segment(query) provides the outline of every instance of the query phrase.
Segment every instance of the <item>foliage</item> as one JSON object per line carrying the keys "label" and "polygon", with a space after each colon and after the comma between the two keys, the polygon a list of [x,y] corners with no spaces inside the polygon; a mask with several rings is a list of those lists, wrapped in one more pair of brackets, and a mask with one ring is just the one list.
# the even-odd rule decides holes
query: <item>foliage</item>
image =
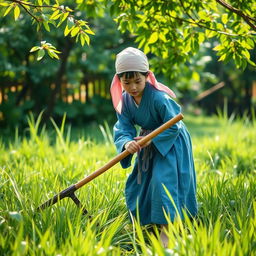
{"label": "foliage", "polygon": [[[24,90],[15,94],[12,109],[21,108],[28,90],[33,104],[32,111],[38,114],[44,109],[48,116],[60,119],[64,112],[68,112],[68,118],[78,123],[82,120],[90,120],[99,118],[92,117],[96,104],[92,106],[87,104],[83,107],[76,101],[73,106],[58,101],[58,94],[62,83],[71,85],[69,89],[72,93],[81,84],[99,77],[106,80],[110,83],[114,70],[114,62],[115,54],[127,46],[141,47],[147,53],[150,60],[151,67],[157,75],[159,80],[172,87],[183,104],[194,103],[193,99],[202,91],[219,82],[224,81],[226,85],[221,91],[200,104],[209,113],[215,112],[216,106],[223,104],[223,93],[229,98],[231,112],[236,111],[240,113],[245,109],[249,112],[252,107],[251,98],[251,83],[254,78],[255,66],[252,62],[255,58],[255,1],[229,1],[230,5],[222,0],[215,1],[183,0],[164,1],[102,0],[85,1],[81,0],[72,1],[68,0],[55,1],[45,0],[24,1],[16,0],[14,1],[2,1],[0,5],[1,28],[0,33],[0,71],[1,87],[23,84]],[[127,32],[122,35],[114,23],[113,18],[119,25],[119,30]],[[3,121],[14,124],[15,119],[8,118]],[[211,49],[217,50],[220,64]],[[50,87],[57,84],[54,91]],[[27,113],[27,109],[19,113]],[[90,40],[91,46],[86,45]],[[55,60],[60,57],[59,61]]]}
{"label": "foliage", "polygon": [[[13,12],[14,17],[15,21],[19,19],[22,10],[32,18],[32,23],[36,23],[37,31],[39,31],[43,28],[50,33],[51,25],[57,28],[61,26],[65,21],[64,37],[69,35],[76,38],[76,42],[80,41],[81,45],[84,46],[85,42],[89,45],[90,39],[89,35],[94,35],[94,33],[87,24],[87,22],[80,17],[76,15],[70,7],[62,5],[63,1],[54,0],[54,4],[50,4],[51,0],[38,0],[31,2],[26,0],[22,1],[18,0],[11,1],[3,1],[0,6],[5,8],[4,16],[8,15],[9,13]],[[58,55],[59,51],[57,51],[55,47],[45,41],[42,41],[40,46],[34,46],[31,50],[31,52],[38,51],[38,55],[37,60],[41,60],[45,54],[46,51],[50,57],[54,58],[59,59]]]}
{"label": "foliage", "polygon": [[0,112],[3,114],[2,119],[4,119],[8,129],[15,127],[18,123],[21,126],[25,126],[27,122],[27,120],[26,116],[32,108],[34,104],[33,100],[28,100],[26,101],[17,108],[15,104],[15,97],[13,93],[9,93],[8,97],[8,101],[4,102],[5,103],[0,104]]}
{"label": "foliage", "polygon": [[[5,17],[0,19],[1,24],[0,35],[0,88],[7,88],[13,86],[22,85],[23,89],[12,93],[14,99],[9,104],[13,104],[10,108],[15,109],[22,108],[22,103],[27,101],[27,94],[34,103],[30,110],[37,114],[44,110],[45,113],[51,101],[52,90],[51,88],[53,84],[69,84],[68,95],[72,94],[77,91],[81,84],[92,83],[100,79],[105,81],[105,86],[109,86],[114,72],[114,60],[115,54],[127,45],[132,44],[131,40],[127,34],[121,35],[112,19],[107,14],[100,18],[95,18],[91,23],[92,28],[96,33],[92,40],[93,48],[86,45],[82,47],[81,45],[75,43],[73,38],[62,38],[62,34],[61,29],[65,29],[65,23],[61,25],[58,30],[51,30],[51,33],[46,33],[44,39],[57,47],[61,52],[59,61],[45,56],[38,63],[37,58],[30,50],[36,43],[39,37],[34,28],[30,25],[28,16],[24,15],[19,17],[19,23]],[[103,104],[94,103],[95,98],[89,103],[82,105],[76,102],[75,107],[59,101],[56,95],[56,106],[52,110],[51,115],[57,119],[63,115],[64,110],[60,110],[59,106],[65,106],[65,110],[70,113],[68,116],[69,120],[78,123],[82,120],[97,120],[103,118],[109,119],[113,112],[113,107],[110,112],[110,100],[103,100]],[[1,122],[1,125],[8,125],[8,123],[19,125],[18,119],[9,120],[4,113],[4,118]],[[94,109],[94,114],[96,107],[107,106],[93,117],[91,110]],[[82,110],[77,119],[72,113],[78,110]],[[107,93],[108,89],[103,88]],[[108,109],[109,113],[106,115]]]}
{"label": "foliage", "polygon": [[[168,235],[170,239],[169,248],[164,250],[159,241],[159,230],[154,227],[140,227],[137,222],[130,223],[125,205],[123,192],[126,178],[131,169],[121,170],[119,165],[98,177],[76,193],[88,211],[90,216],[84,216],[68,198],[42,212],[35,212],[36,207],[44,201],[50,198],[57,192],[71,185],[102,166],[116,154],[114,147],[110,145],[108,139],[102,143],[96,143],[92,140],[85,137],[73,141],[63,122],[60,128],[55,126],[56,132],[51,135],[40,126],[40,116],[36,121],[31,115],[29,119],[28,136],[23,136],[16,134],[15,140],[6,144],[0,143],[0,198],[0,255],[138,255],[211,255],[254,255],[256,251],[255,243],[256,211],[255,198],[256,194],[255,173],[256,169],[255,148],[255,119],[253,124],[244,119],[234,122],[225,118],[197,118],[185,115],[185,122],[189,127],[192,134],[198,185],[199,215],[197,221],[191,222],[188,218],[183,223],[179,220],[169,224]],[[88,135],[92,136],[96,131],[94,127]],[[244,164],[238,173],[237,168],[238,164]]]}
{"label": "foliage", "polygon": [[164,1],[158,0],[154,1],[144,0],[137,1],[129,0],[131,1],[114,0],[111,7],[112,13],[119,16],[115,19],[120,25],[122,31],[128,30],[136,35],[136,40],[146,53],[150,52],[162,58],[164,63],[172,63],[172,65],[162,65],[162,69],[171,75],[175,74],[175,68],[177,64],[189,61],[192,55],[198,52],[201,44],[210,38],[214,38],[216,42],[214,49],[220,57],[218,61],[223,61],[227,62],[231,60],[235,62],[237,68],[245,69],[247,63],[255,67],[256,65],[250,58],[250,50],[254,49],[255,45],[256,25],[256,6],[254,1],[231,1],[228,5],[224,0],[212,1],[191,0],[189,1],[178,0],[170,1]]}
{"label": "foliage", "polygon": [[[162,58],[166,62],[173,63],[174,68],[164,66],[162,71],[171,71],[175,73],[175,65],[189,60],[199,49],[201,44],[209,38],[215,38],[218,43],[214,48],[220,57],[219,61],[229,62],[232,58],[237,67],[242,67],[244,70],[248,62],[255,67],[255,63],[250,58],[250,50],[254,49],[255,44],[256,24],[256,6],[254,1],[237,1],[233,0],[228,3],[223,0],[211,1],[192,0],[188,1],[179,0],[169,1],[155,0],[157,1],[143,0],[138,1],[130,0],[97,0],[91,1],[75,0],[74,6],[79,10],[84,10],[88,13],[86,18],[99,16],[110,8],[110,13],[116,17],[116,21],[120,24],[119,28],[123,31],[129,30],[136,35],[136,40],[146,53],[150,52]],[[5,1],[0,5],[6,9],[4,16],[13,10],[15,21],[20,17],[20,9],[24,9],[32,18],[37,24],[38,31],[43,26],[45,30],[50,31],[50,24],[58,28],[65,20],[66,24],[64,32],[64,36],[70,35],[78,40],[84,45],[85,41],[89,44],[89,35],[94,34],[87,24],[85,20],[76,16],[72,9],[61,4],[69,4],[69,1],[56,1],[51,5],[49,0],[37,0],[32,2],[16,0],[14,1]],[[49,50],[41,45],[41,52],[39,60],[43,50]],[[58,56],[51,52],[53,58]]]}
{"label": "foliage", "polygon": [[111,101],[102,97],[96,95],[89,101],[85,103],[81,103],[80,101],[75,101],[71,104],[67,103],[61,101],[57,102],[55,109],[55,116],[58,121],[60,121],[63,115],[66,114],[69,122],[72,122],[72,124],[80,126],[87,123],[94,121],[95,122],[100,123],[104,120],[112,123],[115,118],[112,103]]}

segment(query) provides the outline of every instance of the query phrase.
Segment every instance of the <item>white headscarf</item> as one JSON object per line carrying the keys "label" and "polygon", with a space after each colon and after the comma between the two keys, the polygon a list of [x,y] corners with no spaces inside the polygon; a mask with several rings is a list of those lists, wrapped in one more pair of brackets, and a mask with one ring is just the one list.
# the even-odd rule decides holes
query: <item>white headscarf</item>
{"label": "white headscarf", "polygon": [[115,65],[117,75],[118,74],[125,72],[131,71],[144,72],[148,72],[149,70],[149,65],[147,57],[143,52],[138,49],[132,47],[128,47],[122,51],[116,56],[116,60]]}

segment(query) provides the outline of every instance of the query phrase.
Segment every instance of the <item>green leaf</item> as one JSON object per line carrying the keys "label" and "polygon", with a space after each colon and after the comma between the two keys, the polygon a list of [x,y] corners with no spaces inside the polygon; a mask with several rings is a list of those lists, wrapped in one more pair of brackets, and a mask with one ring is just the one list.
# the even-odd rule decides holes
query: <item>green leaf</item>
{"label": "green leaf", "polygon": [[145,38],[141,39],[139,38],[138,42],[139,42],[138,48],[142,48],[145,43],[146,39]]}
{"label": "green leaf", "polygon": [[39,46],[35,46],[31,48],[30,52],[34,52],[40,49],[40,47]]}
{"label": "green leaf", "polygon": [[37,62],[38,61],[39,61],[43,58],[45,54],[45,50],[44,49],[40,49],[38,52]]}
{"label": "green leaf", "polygon": [[76,28],[72,29],[71,33],[71,37],[73,37],[77,35],[80,30],[80,28],[78,27],[74,27]]}
{"label": "green leaf", "polygon": [[20,10],[18,5],[16,5],[14,9],[14,16],[15,20],[17,20],[20,14]]}
{"label": "green leaf", "polygon": [[184,49],[185,54],[186,53],[190,52],[191,48],[191,41],[188,41],[185,46]]}
{"label": "green leaf", "polygon": [[79,41],[80,35],[79,33],[76,37],[76,43]]}
{"label": "green leaf", "polygon": [[81,33],[80,38],[80,42],[83,47],[85,43],[85,39]]}
{"label": "green leaf", "polygon": [[69,15],[68,11],[67,13],[63,14],[62,15],[61,19],[57,26],[58,27],[62,24]]}
{"label": "green leaf", "polygon": [[13,7],[13,5],[10,5],[6,10],[3,16],[5,17],[11,10]]}
{"label": "green leaf", "polygon": [[95,34],[92,30],[88,29],[87,28],[84,32],[88,34],[95,35]]}
{"label": "green leaf", "polygon": [[242,52],[242,54],[247,58],[245,59],[250,59],[250,54],[248,50],[244,49]]}
{"label": "green leaf", "polygon": [[221,19],[223,23],[223,24],[227,24],[228,20],[228,15],[229,14],[225,13],[221,16]]}
{"label": "green leaf", "polygon": [[48,22],[43,22],[43,24],[45,28],[49,33],[50,30],[50,26],[49,28]]}
{"label": "green leaf", "polygon": [[232,53],[230,52],[226,52],[226,56],[224,61],[223,59],[225,65],[226,64],[232,59]]}
{"label": "green leaf", "polygon": [[59,59],[59,57],[54,51],[50,50],[47,51],[47,52],[50,57],[52,58]]}
{"label": "green leaf", "polygon": [[239,68],[240,67],[242,63],[241,64],[241,59],[240,55],[236,54],[234,54],[233,57],[235,63],[237,68]]}
{"label": "green leaf", "polygon": [[148,44],[152,44],[155,43],[158,39],[158,32],[153,32],[150,37],[148,41]]}
{"label": "green leaf", "polygon": [[220,44],[213,48],[214,51],[219,51],[223,49],[223,46]]}
{"label": "green leaf", "polygon": [[220,58],[219,57],[218,61],[224,61],[226,58],[227,54],[225,53],[223,54],[222,54]]}
{"label": "green leaf", "polygon": [[159,35],[159,39],[164,42],[167,42],[167,40],[164,33],[163,32],[161,33],[160,31]]}
{"label": "green leaf", "polygon": [[247,38],[247,42],[253,49],[254,47],[254,42],[251,38]]}
{"label": "green leaf", "polygon": [[67,36],[71,30],[72,28],[69,29],[68,25],[66,25],[64,32],[64,36]]}
{"label": "green leaf", "polygon": [[207,38],[211,38],[217,35],[217,32],[209,30],[206,31],[206,36]]}
{"label": "green leaf", "polygon": [[246,70],[245,69],[247,65],[247,61],[244,59],[242,59],[242,65],[241,63],[242,69],[242,70]]}
{"label": "green leaf", "polygon": [[223,24],[219,23],[217,23],[216,28],[221,31],[225,30],[224,29],[224,28]]}
{"label": "green leaf", "polygon": [[73,12],[73,10],[71,8],[67,7],[65,7],[65,10],[69,12]]}
{"label": "green leaf", "polygon": [[67,13],[64,13],[62,18],[61,21],[62,22],[67,19],[68,15],[69,17],[69,12],[65,12]]}
{"label": "green leaf", "polygon": [[[88,46],[90,43],[90,37],[86,34],[81,34],[81,36],[86,42]],[[81,43],[82,43],[82,42],[81,41]]]}
{"label": "green leaf", "polygon": [[193,40],[192,43],[193,41],[193,46],[195,51],[198,51],[199,49],[199,44],[198,40]]}
{"label": "green leaf", "polygon": [[58,12],[60,11],[59,10],[55,10],[57,11],[54,11],[52,15],[51,14],[50,19],[56,20],[57,19],[63,14]]}
{"label": "green leaf", "polygon": [[200,77],[199,73],[194,71],[192,74],[192,79],[196,81],[200,81]]}
{"label": "green leaf", "polygon": [[254,67],[256,67],[256,63],[252,61],[249,59],[248,58],[247,62]]}
{"label": "green leaf", "polygon": [[61,53],[61,51],[55,50],[55,47],[52,47],[51,50],[52,51],[56,53]]}
{"label": "green leaf", "polygon": [[197,33],[199,34],[198,38],[199,44],[203,43],[204,39],[205,41],[205,37],[204,33]]}
{"label": "green leaf", "polygon": [[149,48],[148,44],[149,43],[145,44],[144,49],[144,53],[147,54],[150,52],[150,46]]}
{"label": "green leaf", "polygon": [[10,5],[7,3],[0,3],[0,6],[6,7]]}

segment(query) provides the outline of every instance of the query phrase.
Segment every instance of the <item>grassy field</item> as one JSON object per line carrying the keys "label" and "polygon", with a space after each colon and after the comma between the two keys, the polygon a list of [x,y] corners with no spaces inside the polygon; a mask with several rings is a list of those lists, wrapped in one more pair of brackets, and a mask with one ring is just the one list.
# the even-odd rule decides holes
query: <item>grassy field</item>
{"label": "grassy field", "polygon": [[169,225],[169,249],[163,249],[158,240],[158,230],[154,228],[142,228],[136,223],[130,223],[126,209],[124,197],[124,189],[125,181],[131,169],[123,170],[119,164],[78,190],[76,194],[89,212],[88,216],[83,216],[81,212],[69,198],[39,213],[35,211],[38,206],[58,192],[77,182],[106,163],[116,155],[115,149],[111,140],[110,128],[106,125],[93,127],[83,131],[72,131],[63,125],[51,132],[39,128],[39,122],[30,118],[26,136],[19,136],[18,131],[13,139],[6,145],[7,138],[0,138],[0,255],[96,255],[203,255],[256,255],[256,131],[256,121],[251,123],[245,118],[239,121],[232,121],[224,117],[216,118],[185,116],[185,122],[191,132],[194,148],[194,154],[197,173],[199,210],[198,220],[193,223],[188,219],[183,222],[179,220]]}

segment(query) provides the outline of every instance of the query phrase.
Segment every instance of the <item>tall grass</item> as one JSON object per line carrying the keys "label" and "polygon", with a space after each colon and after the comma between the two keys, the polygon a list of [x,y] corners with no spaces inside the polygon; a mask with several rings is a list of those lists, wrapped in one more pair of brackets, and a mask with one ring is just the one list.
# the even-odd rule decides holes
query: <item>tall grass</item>
{"label": "tall grass", "polygon": [[[123,170],[119,164],[77,191],[77,195],[89,213],[85,217],[70,199],[65,199],[53,206],[41,212],[36,212],[36,207],[63,189],[77,182],[103,165],[116,155],[115,149],[111,140],[111,129],[106,123],[90,133],[90,138],[82,137],[76,140],[71,139],[72,132],[70,127],[65,126],[65,116],[59,128],[52,119],[55,134],[50,134],[44,127],[40,127],[40,116],[36,119],[30,115],[28,122],[29,136],[20,136],[17,129],[15,139],[7,145],[0,141],[0,255],[197,255],[256,255],[256,178],[256,144],[255,121],[248,122],[246,118],[235,121],[224,116],[216,118],[185,116],[185,121],[192,135],[197,176],[199,211],[197,220],[192,221],[188,218],[184,221],[178,220],[169,224],[168,233],[170,239],[168,249],[164,249],[159,241],[159,232],[157,227],[141,227],[134,219],[131,223],[125,206],[124,193],[125,180],[131,169]],[[92,140],[92,133],[102,131],[102,143]]]}

